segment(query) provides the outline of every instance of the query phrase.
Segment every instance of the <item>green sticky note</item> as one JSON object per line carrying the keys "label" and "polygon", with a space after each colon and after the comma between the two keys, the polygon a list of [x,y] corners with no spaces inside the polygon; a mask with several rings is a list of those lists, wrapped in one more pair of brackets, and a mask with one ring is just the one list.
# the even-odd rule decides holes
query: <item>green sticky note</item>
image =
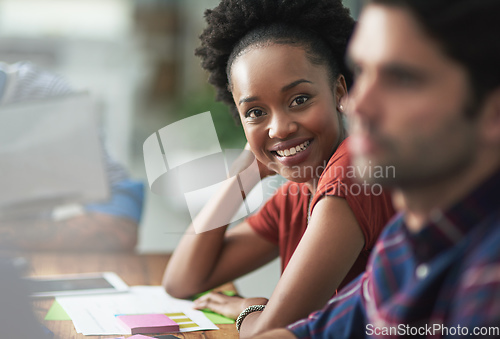
{"label": "green sticky note", "polygon": [[202,310],[202,311],[208,319],[212,321],[215,324],[234,324],[235,322],[235,320],[231,319],[217,313],[215,313],[209,310]]}
{"label": "green sticky note", "polygon": [[51,307],[47,313],[44,319],[45,320],[72,320],[60,304],[56,301],[54,301]]}

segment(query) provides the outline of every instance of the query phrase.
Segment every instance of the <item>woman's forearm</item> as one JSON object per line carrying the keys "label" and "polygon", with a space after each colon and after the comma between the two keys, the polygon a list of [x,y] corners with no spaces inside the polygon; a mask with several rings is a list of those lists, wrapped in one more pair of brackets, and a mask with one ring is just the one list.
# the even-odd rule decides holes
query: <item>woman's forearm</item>
{"label": "woman's forearm", "polygon": [[219,191],[203,209],[188,228],[169,261],[163,280],[163,285],[168,293],[176,297],[188,297],[205,289],[205,283],[210,279],[210,275],[224,245],[224,237],[227,225],[239,207],[239,202],[233,197],[235,190],[239,193],[239,186],[236,176],[224,182]]}
{"label": "woman's forearm", "polygon": [[231,258],[227,258],[228,247],[234,252],[238,242],[243,240],[239,237],[230,240],[226,238],[226,228],[242,205],[244,195],[260,181],[258,165],[249,165],[248,158],[240,157],[236,162],[237,174],[224,181],[218,191],[210,200],[196,217],[184,235],[170,260],[163,279],[163,285],[171,295],[184,298],[213,287],[218,284],[224,282],[225,276],[229,276],[231,272],[225,272],[225,268],[221,262],[231,264]]}

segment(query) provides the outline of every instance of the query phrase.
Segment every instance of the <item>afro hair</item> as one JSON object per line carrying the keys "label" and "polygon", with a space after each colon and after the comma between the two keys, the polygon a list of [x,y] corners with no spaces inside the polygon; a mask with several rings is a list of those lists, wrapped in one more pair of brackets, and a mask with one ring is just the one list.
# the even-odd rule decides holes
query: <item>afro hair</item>
{"label": "afro hair", "polygon": [[[286,27],[291,27],[290,36],[286,37],[289,41],[293,41],[295,37],[293,32],[299,30],[318,37],[327,48],[339,70],[344,76],[349,87],[353,79],[344,64],[344,59],[348,41],[352,33],[355,23],[350,14],[349,9],[344,7],[341,0],[222,0],[216,8],[206,10],[205,17],[208,24],[200,36],[201,46],[197,48],[195,54],[201,58],[203,68],[209,72],[209,82],[216,87],[216,99],[229,105],[232,115],[237,119],[238,113],[229,89],[227,70],[229,60],[235,48],[243,38],[253,31],[277,24]],[[272,41],[274,36],[268,36],[267,40]],[[297,41],[305,45],[308,41]]]}

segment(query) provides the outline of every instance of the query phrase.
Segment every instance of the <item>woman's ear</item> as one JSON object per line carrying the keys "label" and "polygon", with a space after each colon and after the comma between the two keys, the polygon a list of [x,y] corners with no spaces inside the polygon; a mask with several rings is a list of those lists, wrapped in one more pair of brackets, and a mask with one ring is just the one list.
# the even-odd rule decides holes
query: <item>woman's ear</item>
{"label": "woman's ear", "polygon": [[346,107],[348,94],[347,89],[347,87],[345,79],[343,75],[339,75],[336,82],[335,87],[335,91],[336,105],[338,110],[343,113]]}

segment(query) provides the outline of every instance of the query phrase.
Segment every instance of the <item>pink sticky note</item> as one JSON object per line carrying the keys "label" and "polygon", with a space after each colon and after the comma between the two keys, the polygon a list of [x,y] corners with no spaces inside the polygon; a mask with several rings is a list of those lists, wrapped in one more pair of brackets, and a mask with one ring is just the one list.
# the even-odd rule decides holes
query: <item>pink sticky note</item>
{"label": "pink sticky note", "polygon": [[179,325],[164,314],[145,314],[141,315],[120,315],[116,317],[118,319],[130,329],[132,334],[143,334],[156,333],[175,332],[179,332]]}

